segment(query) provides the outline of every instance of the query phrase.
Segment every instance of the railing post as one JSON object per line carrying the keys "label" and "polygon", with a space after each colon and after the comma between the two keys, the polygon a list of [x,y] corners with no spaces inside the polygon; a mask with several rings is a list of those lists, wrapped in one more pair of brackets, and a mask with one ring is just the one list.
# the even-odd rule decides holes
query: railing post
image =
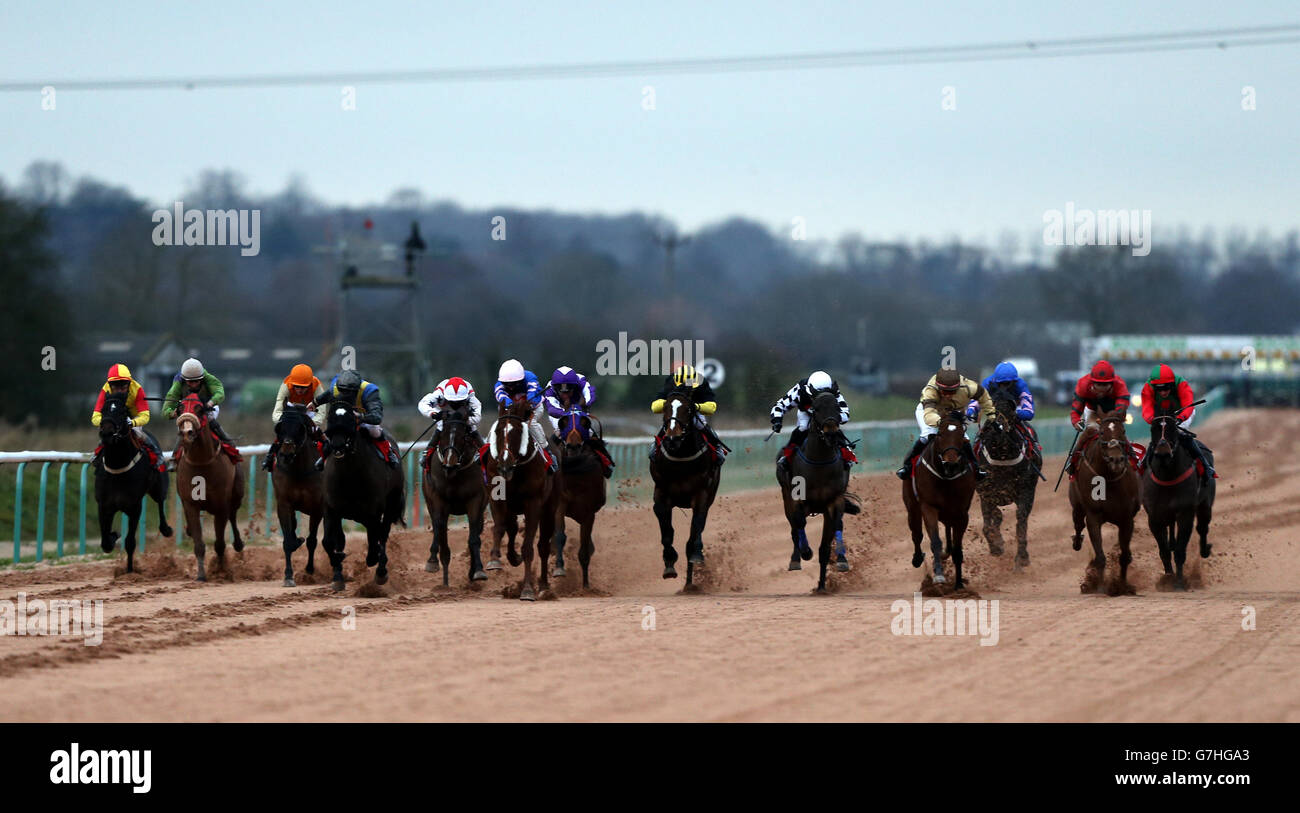
{"label": "railing post", "polygon": [[64,554],[64,546],[66,487],[66,476],[70,462],[63,462],[60,467],[58,492],[57,529],[56,558],[61,558]]}
{"label": "railing post", "polygon": [[181,486],[179,477],[176,478],[174,491],[175,503],[174,515],[177,523],[175,534],[176,538],[176,543],[178,548],[183,545],[184,534],[184,530],[187,526],[184,517],[183,504],[181,496]]}
{"label": "railing post", "polygon": [[272,509],[273,501],[273,479],[271,473],[268,473],[266,480],[266,495],[265,504],[266,526],[266,534],[268,539],[272,538],[272,523],[273,513]]}
{"label": "railing post", "polygon": [[147,515],[148,499],[147,494],[142,498],[140,518],[138,525],[138,540],[137,551],[141,553],[145,552]]}
{"label": "railing post", "polygon": [[16,472],[16,480],[14,506],[14,529],[12,565],[16,566],[20,562],[21,544],[22,492],[23,478],[26,462],[19,462]]}
{"label": "railing post", "polygon": [[248,458],[249,463],[248,486],[246,493],[248,497],[248,511],[249,525],[250,529],[254,527],[254,519],[257,491],[256,481],[257,479],[257,456],[251,453]]}
{"label": "railing post", "polygon": [[80,502],[79,515],[80,513],[79,530],[79,554],[83,556],[86,552],[87,494],[87,479],[90,463],[83,463],[79,479]]}
{"label": "railing post", "polygon": [[37,562],[43,561],[43,548],[45,524],[45,513],[48,478],[48,471],[51,464],[49,460],[42,464],[39,483],[37,524],[36,533],[36,551],[35,558]]}

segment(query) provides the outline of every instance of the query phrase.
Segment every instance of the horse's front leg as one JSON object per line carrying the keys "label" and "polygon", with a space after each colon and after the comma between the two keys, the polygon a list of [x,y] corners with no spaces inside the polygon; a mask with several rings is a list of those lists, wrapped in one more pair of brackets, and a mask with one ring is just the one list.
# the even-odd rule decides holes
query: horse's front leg
{"label": "horse's front leg", "polygon": [[821,542],[818,553],[819,563],[819,580],[817,590],[820,594],[826,592],[826,577],[827,569],[832,553],[832,541],[835,535],[841,515],[839,511],[832,507],[823,516]]}
{"label": "horse's front leg", "polygon": [[524,524],[521,554],[524,566],[524,573],[519,600],[532,601],[536,600],[536,594],[537,584],[534,572],[534,537],[538,529],[538,515],[543,507],[540,499],[535,498],[526,502],[524,506]]}
{"label": "horse's front leg", "polygon": [[655,490],[653,509],[660,526],[661,538],[661,544],[663,548],[663,560],[665,565],[663,573],[663,579],[677,578],[677,574],[674,565],[679,556],[673,545],[674,531],[672,523],[672,507],[667,495]]}
{"label": "horse's front leg", "polygon": [[962,573],[962,564],[964,560],[963,539],[969,520],[968,514],[961,512],[948,528],[950,540],[950,551],[955,571],[955,589],[962,589],[965,584]]}
{"label": "horse's front leg", "polygon": [[101,535],[101,548],[103,552],[110,553],[114,550],[119,536],[118,532],[113,528],[116,511],[112,509],[107,509],[101,502],[98,513]]}
{"label": "horse's front leg", "polygon": [[983,535],[987,542],[990,555],[995,556],[1003,556],[1004,548],[1004,542],[1001,530],[1003,518],[1003,511],[991,494],[987,496],[981,492],[980,499],[983,521]]}
{"label": "horse's front leg", "polygon": [[321,514],[318,513],[309,515],[309,528],[306,543],[308,553],[307,564],[304,572],[310,574],[314,574],[315,570],[314,563],[314,557],[317,545],[317,539],[318,529],[321,522]]}
{"label": "horse's front leg", "polygon": [[333,573],[332,578],[332,589],[336,592],[343,591],[345,584],[342,565],[344,557],[345,537],[342,528],[342,517],[333,514],[327,507],[324,514],[322,543],[331,565]]}
{"label": "horse's front leg", "polygon": [[[469,578],[471,582],[478,581],[485,581],[488,577],[485,571],[481,556],[481,538],[484,521],[484,505],[480,500],[476,505],[472,501],[469,506],[468,519],[469,529],[468,544],[470,556]],[[441,555],[447,557],[444,561],[449,562],[450,556],[450,550],[448,546]]]}
{"label": "horse's front leg", "polygon": [[127,537],[124,541],[124,546],[127,556],[127,564],[126,573],[134,573],[134,553],[136,548],[138,528],[142,513],[141,503],[136,503],[133,511],[127,511],[128,523]]}
{"label": "horse's front leg", "polygon": [[944,542],[939,533],[938,513],[936,508],[924,503],[921,507],[922,520],[926,533],[930,539],[933,571],[933,583],[942,584],[947,581],[943,571]]}
{"label": "horse's front leg", "polygon": [[293,576],[292,555],[304,541],[296,535],[297,527],[296,513],[289,504],[288,500],[283,496],[279,496],[277,507],[277,512],[282,534],[282,547],[285,559],[285,567],[283,587],[292,587],[297,586]]}
{"label": "horse's front leg", "polygon": [[1016,508],[1016,519],[1017,553],[1015,559],[1015,567],[1019,569],[1028,566],[1030,561],[1027,546],[1027,534],[1028,520],[1033,508],[1035,496],[1036,480],[1030,480],[1026,490],[1017,495]]}

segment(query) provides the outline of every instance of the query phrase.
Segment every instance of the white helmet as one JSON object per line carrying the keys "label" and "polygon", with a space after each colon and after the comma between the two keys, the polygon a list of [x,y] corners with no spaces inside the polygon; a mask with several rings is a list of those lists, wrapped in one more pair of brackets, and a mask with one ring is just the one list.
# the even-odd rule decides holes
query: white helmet
{"label": "white helmet", "polygon": [[203,378],[205,371],[201,362],[195,358],[189,358],[182,364],[180,372],[182,378],[191,381]]}
{"label": "white helmet", "polygon": [[504,383],[516,382],[524,380],[525,376],[525,371],[522,364],[516,359],[509,359],[501,365],[498,375],[498,380]]}
{"label": "white helmet", "polygon": [[812,373],[808,379],[808,387],[813,393],[831,390],[833,386],[833,382],[830,376],[824,371],[819,370]]}

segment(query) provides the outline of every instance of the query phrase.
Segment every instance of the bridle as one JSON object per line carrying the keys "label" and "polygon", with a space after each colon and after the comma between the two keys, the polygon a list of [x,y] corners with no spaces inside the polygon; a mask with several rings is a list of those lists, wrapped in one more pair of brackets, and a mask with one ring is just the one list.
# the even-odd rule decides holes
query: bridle
{"label": "bridle", "polygon": [[[474,455],[464,462],[461,458],[468,456],[462,454],[461,443],[470,436],[467,430],[458,442],[457,431],[466,429],[468,425],[468,419],[462,410],[452,409],[443,419],[445,433],[440,435],[436,455],[445,473],[451,474],[464,469],[476,463],[478,459],[478,449],[474,450]],[[446,446],[442,444],[443,436],[447,438]]]}

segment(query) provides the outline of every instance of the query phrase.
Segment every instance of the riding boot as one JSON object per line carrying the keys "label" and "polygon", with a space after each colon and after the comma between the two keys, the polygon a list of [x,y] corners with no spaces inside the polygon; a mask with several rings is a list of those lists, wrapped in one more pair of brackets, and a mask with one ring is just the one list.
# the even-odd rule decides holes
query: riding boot
{"label": "riding boot", "polygon": [[702,429],[709,442],[714,446],[719,464],[724,463],[729,449],[723,442],[711,425],[705,424]]}
{"label": "riding boot", "polygon": [[841,456],[846,469],[850,469],[852,465],[858,462],[855,452],[853,450],[853,445],[844,434],[842,430],[837,429],[835,435],[841,451]]}
{"label": "riding boot", "polygon": [[608,478],[612,477],[614,465],[612,457],[609,453],[607,446],[600,436],[592,434],[588,440],[589,444],[597,451],[604,461],[608,461],[608,467],[604,467],[604,476]]}
{"label": "riding boot", "polygon": [[325,465],[325,461],[328,454],[328,438],[323,436],[324,442],[322,453],[318,458],[314,464],[315,471],[323,471]]}
{"label": "riding boot", "polygon": [[476,428],[470,431],[470,436],[475,445],[475,449],[482,449],[483,446],[487,445],[487,440],[486,442]]}
{"label": "riding boot", "polygon": [[963,444],[963,453],[974,468],[977,480],[982,480],[987,477],[989,473],[980,464],[974,453],[972,445],[968,438]]}
{"label": "riding boot", "polygon": [[896,476],[901,480],[905,481],[910,477],[910,473],[913,461],[922,451],[928,441],[928,436],[923,435],[917,438],[913,446],[905,458],[902,467],[896,471]]}
{"label": "riding boot", "polygon": [[280,442],[277,440],[272,443],[261,463],[261,469],[268,472],[272,471],[272,468],[274,457],[277,452]]}
{"label": "riding boot", "polygon": [[792,432],[789,440],[778,453],[777,466],[784,470],[788,467],[789,458],[807,437],[807,430],[796,428]]}
{"label": "riding boot", "polygon": [[1207,486],[1209,480],[1215,476],[1215,472],[1213,467],[1210,463],[1204,449],[1199,442],[1192,438],[1188,438],[1188,444],[1192,453],[1197,461],[1201,464],[1203,471],[1200,477],[1200,484],[1202,488]]}
{"label": "riding boot", "polygon": [[233,446],[235,445],[234,440],[229,436],[216,418],[210,418],[208,424],[221,442]]}

